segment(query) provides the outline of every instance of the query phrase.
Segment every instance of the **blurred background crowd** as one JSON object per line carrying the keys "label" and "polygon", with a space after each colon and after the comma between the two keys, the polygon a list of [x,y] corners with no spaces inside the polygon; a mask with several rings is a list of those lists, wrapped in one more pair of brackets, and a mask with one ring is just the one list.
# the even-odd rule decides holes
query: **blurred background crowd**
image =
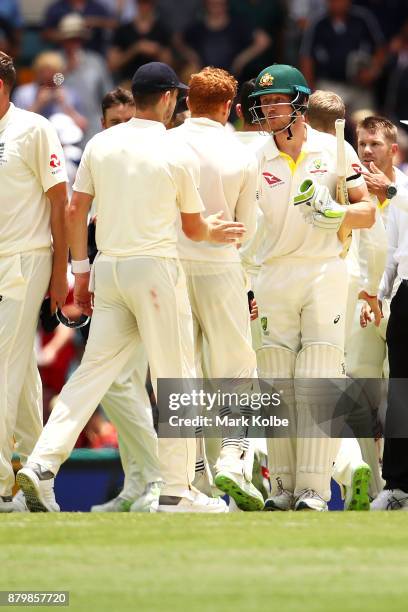
{"label": "blurred background crowd", "polygon": [[[257,75],[261,69],[275,62],[294,64],[302,70],[311,87],[335,91],[344,99],[350,120],[356,121],[364,114],[383,114],[398,125],[401,118],[408,119],[408,0],[0,0],[0,49],[13,56],[18,70],[18,82],[13,94],[13,102],[18,106],[45,116],[54,123],[66,153],[69,168],[73,177],[85,143],[101,129],[101,99],[108,91],[118,85],[128,88],[133,74],[140,65],[150,61],[163,61],[172,65],[185,83],[191,74],[206,65],[222,67],[233,73],[240,83]],[[44,403],[46,415],[52,407],[53,399],[81,358],[83,342],[80,334],[60,325],[52,336],[40,331],[38,338],[38,358],[44,386]],[[78,442],[81,446],[100,447],[117,445],[116,432],[98,410]],[[400,143],[402,154],[399,165],[404,167],[408,146],[408,134],[401,131]]]}

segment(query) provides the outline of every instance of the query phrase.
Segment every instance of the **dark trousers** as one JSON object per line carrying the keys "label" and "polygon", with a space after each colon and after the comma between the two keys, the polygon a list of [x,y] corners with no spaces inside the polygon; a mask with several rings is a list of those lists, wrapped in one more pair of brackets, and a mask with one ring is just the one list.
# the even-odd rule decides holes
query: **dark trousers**
{"label": "dark trousers", "polygon": [[382,477],[386,482],[385,489],[391,489],[398,488],[408,493],[408,283],[403,281],[391,303],[391,310],[386,337],[387,342],[390,373],[387,413],[385,428],[385,433]]}

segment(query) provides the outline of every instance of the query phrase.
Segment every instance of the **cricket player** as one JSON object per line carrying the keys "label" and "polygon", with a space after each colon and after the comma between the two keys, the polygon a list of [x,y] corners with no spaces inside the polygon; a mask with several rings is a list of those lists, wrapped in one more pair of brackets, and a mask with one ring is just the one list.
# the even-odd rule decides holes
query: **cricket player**
{"label": "cricket player", "polygon": [[[256,357],[251,345],[250,324],[245,278],[236,244],[216,245],[206,242],[194,242],[179,232],[178,252],[186,274],[190,301],[193,314],[195,347],[199,369],[207,378],[226,378],[230,379],[251,378],[256,377]],[[174,141],[186,143],[192,148],[200,163],[200,191],[207,217],[222,211],[225,219],[242,222],[247,228],[246,237],[251,237],[255,229],[257,169],[255,157],[225,128],[237,90],[237,83],[234,77],[222,69],[208,67],[191,76],[187,101],[191,116],[182,125],[168,132]],[[258,511],[263,508],[263,495],[251,484],[253,455],[249,448],[249,442],[243,431],[243,439],[223,438],[220,454],[215,465],[215,485],[234,499],[239,508]]]}
{"label": "cricket player", "polygon": [[[118,431],[119,449],[124,475],[123,489],[116,497],[106,503],[92,507],[91,511],[106,511],[113,512],[142,511],[151,512],[158,509],[160,488],[154,480],[157,469],[157,437],[153,426],[151,405],[145,386],[148,364],[144,346],[140,345],[136,358],[132,358],[123,371],[113,383],[101,401],[103,409]],[[135,106],[133,97],[130,91],[118,87],[105,95],[102,101],[102,112],[101,124],[104,130],[126,122],[135,116]],[[138,401],[135,403],[135,387]]]}
{"label": "cricket player", "polygon": [[[388,219],[392,213],[394,221],[405,214],[401,210],[408,211],[408,178],[392,163],[398,150],[396,126],[384,117],[371,116],[358,123],[357,130],[358,153],[364,168],[364,176],[371,196],[376,206],[378,219],[376,225],[381,221],[388,234]],[[385,257],[383,257],[383,265],[379,272],[382,277],[370,292],[371,295],[361,309],[357,306],[354,324],[350,336],[351,351],[348,366],[352,376],[368,379],[375,379],[369,384],[370,399],[377,410],[382,408],[383,390],[378,380],[388,376],[388,364],[386,338],[388,323],[390,315],[390,298],[396,294],[400,280],[387,272]],[[370,491],[372,497],[376,497],[383,491],[384,483],[378,469],[374,473],[374,481]],[[374,319],[373,311],[376,306],[377,294],[381,307],[382,316],[378,324]],[[377,239],[377,249],[382,245]],[[370,454],[377,456],[373,449]],[[373,501],[372,509],[376,507]],[[366,454],[368,460],[368,448]]]}
{"label": "cricket player", "polygon": [[[363,177],[352,166],[360,163],[352,147],[347,144],[347,183],[350,206],[341,208],[334,200],[336,185],[336,139],[331,135],[318,132],[306,126],[304,116],[311,91],[302,74],[292,66],[275,64],[263,70],[257,78],[255,90],[251,96],[254,100],[253,116],[270,134],[268,141],[257,153],[260,165],[259,202],[265,220],[265,237],[258,256],[262,264],[255,290],[263,333],[263,346],[257,351],[258,371],[261,378],[278,378],[283,380],[283,398],[293,419],[297,418],[298,438],[276,438],[268,440],[270,472],[279,476],[278,490],[271,501],[269,509],[286,510],[327,510],[327,503],[330,498],[330,481],[333,462],[338,450],[338,441],[327,437],[302,437],[302,431],[314,429],[313,410],[325,407],[330,399],[319,394],[319,386],[307,382],[308,378],[344,377],[344,329],[347,294],[347,275],[344,261],[339,256],[343,248],[337,233],[343,221],[350,228],[370,227],[374,223],[375,209],[370,200]],[[311,187],[306,204],[294,205],[303,195],[304,179],[309,179]]]}
{"label": "cricket player", "polygon": [[[0,297],[0,508],[0,512],[11,512],[14,508],[11,494],[15,480],[11,461],[15,436],[21,461],[24,465],[42,429],[42,390],[34,353],[34,340],[41,305],[46,293],[50,293],[52,310],[63,306],[68,292],[67,281],[67,244],[64,217],[67,200],[67,178],[64,166],[64,155],[55,130],[47,120],[37,114],[16,108],[10,101],[10,93],[14,85],[16,76],[12,58],[0,52]],[[52,509],[56,507],[52,479],[41,484],[41,494]]]}
{"label": "cricket player", "polygon": [[[370,492],[372,473],[375,479],[380,477],[377,447],[373,438],[343,438],[334,463],[332,476],[340,486],[345,501],[344,510],[370,510]],[[362,298],[368,296],[366,292],[367,286],[378,287],[379,277],[386,247],[385,230],[377,214],[376,222],[372,228],[353,231],[351,246],[346,258],[348,277],[348,293],[346,313],[345,338],[346,346],[352,332],[352,328],[359,292]],[[306,116],[307,123],[316,130],[335,136],[335,120],[345,118],[346,110],[343,100],[335,92],[318,90],[310,95]],[[349,342],[346,354],[346,365],[350,353],[353,349],[353,343]],[[368,464],[363,459],[363,454],[367,458]],[[361,274],[364,266],[365,274]]]}
{"label": "cricket player", "polygon": [[[159,62],[151,62],[137,69],[132,82],[132,92],[135,100],[136,116],[129,121],[104,131],[94,137],[85,149],[74,187],[74,192],[67,216],[68,238],[75,277],[74,300],[84,314],[92,313],[92,295],[89,289],[90,271],[87,256],[87,218],[92,199],[96,200],[96,241],[100,253],[94,265],[94,283],[95,299],[89,338],[81,365],[64,388],[46,426],[25,468],[19,472],[17,479],[24,491],[30,510],[50,511],[41,493],[40,482],[53,477],[69,454],[79,433],[97,404],[142,343],[146,348],[154,388],[158,378],[186,378],[195,374],[190,351],[186,330],[192,322],[183,272],[177,259],[176,221],[180,213],[183,230],[191,239],[222,242],[241,240],[245,230],[243,224],[220,220],[218,216],[205,220],[201,216],[203,205],[197,189],[197,167],[191,153],[180,146],[169,146],[164,127],[174,110],[179,89],[185,88],[171,68]],[[156,482],[164,481],[159,510],[171,512],[225,512],[228,508],[223,500],[211,499],[193,489],[191,485],[194,475],[195,439],[159,439],[160,472],[156,475]]]}

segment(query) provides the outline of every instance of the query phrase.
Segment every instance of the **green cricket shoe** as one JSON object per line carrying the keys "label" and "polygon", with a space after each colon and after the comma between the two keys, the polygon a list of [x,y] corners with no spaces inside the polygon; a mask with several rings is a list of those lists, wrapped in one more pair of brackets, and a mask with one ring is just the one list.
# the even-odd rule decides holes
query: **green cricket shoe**
{"label": "green cricket shoe", "polygon": [[246,481],[243,475],[236,474],[224,471],[219,471],[215,477],[214,482],[218,489],[219,489],[233,498],[238,508],[244,511],[262,511],[264,507],[264,500],[262,495],[254,486],[251,482]]}
{"label": "green cricket shoe", "polygon": [[129,512],[133,502],[126,499],[118,495],[118,496],[103,504],[97,505],[93,505],[90,510],[92,512]]}
{"label": "green cricket shoe", "polygon": [[344,510],[353,511],[370,511],[370,498],[368,493],[371,477],[371,470],[368,464],[364,462],[352,470],[352,481],[351,486],[346,488],[346,495],[345,499]]}

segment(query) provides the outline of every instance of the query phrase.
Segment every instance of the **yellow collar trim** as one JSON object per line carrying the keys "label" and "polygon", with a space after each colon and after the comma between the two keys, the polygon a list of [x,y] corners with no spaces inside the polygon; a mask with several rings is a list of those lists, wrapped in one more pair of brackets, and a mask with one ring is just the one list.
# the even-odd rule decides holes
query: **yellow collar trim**
{"label": "yellow collar trim", "polygon": [[380,209],[382,209],[389,205],[390,201],[389,199],[385,199],[382,203],[378,201],[377,207]]}
{"label": "yellow collar trim", "polygon": [[279,152],[279,154],[282,158],[286,160],[289,166],[292,175],[294,174],[297,168],[306,156],[306,152],[305,151],[301,151],[296,161],[296,163],[291,156],[283,152]]}

